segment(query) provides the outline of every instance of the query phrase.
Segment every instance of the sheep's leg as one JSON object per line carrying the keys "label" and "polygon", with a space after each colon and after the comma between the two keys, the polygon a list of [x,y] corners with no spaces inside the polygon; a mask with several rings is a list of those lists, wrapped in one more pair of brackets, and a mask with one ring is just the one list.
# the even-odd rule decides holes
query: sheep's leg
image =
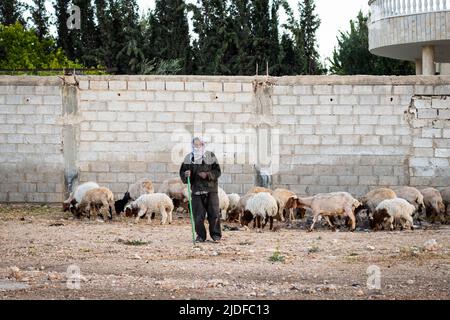
{"label": "sheep's leg", "polygon": [[[102,201],[102,210],[101,208],[103,218],[105,222],[109,219],[110,204],[106,201]],[[111,214],[111,218],[112,220],[112,216]]]}
{"label": "sheep's leg", "polygon": [[142,209],[140,209],[135,220],[136,225],[137,224],[142,216],[144,216],[146,210]]}
{"label": "sheep's leg", "polygon": [[257,226],[257,217],[255,216],[253,220],[253,228],[254,230]]}
{"label": "sheep's leg", "polygon": [[270,222],[270,230],[273,230],[273,223],[274,219],[272,216],[269,218]]}
{"label": "sheep's leg", "polygon": [[168,208],[168,214],[169,224],[171,224],[173,219],[172,214],[172,209],[170,208]]}
{"label": "sheep's leg", "polygon": [[291,222],[295,221],[294,210],[295,209],[291,208],[289,210],[289,218]]}
{"label": "sheep's leg", "polygon": [[356,219],[352,209],[350,208],[346,208],[345,210],[347,218],[348,216],[351,222],[351,227],[350,231],[355,231],[356,227]]}
{"label": "sheep's leg", "polygon": [[167,223],[168,216],[166,211],[165,208],[166,207],[162,207],[161,206],[160,211],[162,217],[161,224],[163,225]]}
{"label": "sheep's leg", "polygon": [[337,230],[336,229],[335,227],[331,222],[329,216],[325,216],[324,218],[329,225],[331,229],[333,232]]}
{"label": "sheep's leg", "polygon": [[266,215],[266,219],[265,217],[264,222],[262,226],[262,228],[263,230],[269,221],[269,216]]}
{"label": "sheep's leg", "polygon": [[312,232],[315,224],[318,220],[319,216],[319,214],[314,214],[312,225],[310,227],[308,231],[311,232]]}

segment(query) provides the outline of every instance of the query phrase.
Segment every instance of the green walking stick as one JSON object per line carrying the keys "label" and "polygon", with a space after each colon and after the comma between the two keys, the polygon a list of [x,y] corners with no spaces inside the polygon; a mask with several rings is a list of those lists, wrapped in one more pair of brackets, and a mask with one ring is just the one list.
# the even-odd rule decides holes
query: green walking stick
{"label": "green walking stick", "polygon": [[192,206],[191,191],[190,177],[188,175],[187,179],[188,185],[188,198],[189,204],[190,218],[192,230],[192,238],[194,246],[195,246],[195,227],[194,223]]}

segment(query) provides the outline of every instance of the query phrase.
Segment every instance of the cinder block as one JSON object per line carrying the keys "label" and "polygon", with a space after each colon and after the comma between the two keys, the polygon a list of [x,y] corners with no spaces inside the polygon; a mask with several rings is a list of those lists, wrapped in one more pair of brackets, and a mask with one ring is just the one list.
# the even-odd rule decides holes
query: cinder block
{"label": "cinder block", "polygon": [[436,148],[435,151],[435,155],[436,157],[440,157],[449,158],[450,156],[450,148]]}
{"label": "cinder block", "polygon": [[92,90],[107,90],[108,88],[108,81],[94,80],[90,80],[89,87]]}
{"label": "cinder block", "polygon": [[355,85],[353,88],[353,93],[356,94],[372,94],[373,92],[373,86],[361,85]]}
{"label": "cinder block", "polygon": [[185,82],[185,90],[188,91],[203,91],[204,89],[203,82],[195,82],[187,81],[189,82]]}
{"label": "cinder block", "polygon": [[323,94],[327,95],[332,94],[333,90],[333,86],[331,85],[314,85],[313,88],[313,94],[315,95],[319,95]]}
{"label": "cinder block", "polygon": [[129,91],[130,90],[134,90],[138,91],[142,90],[146,90],[146,82],[144,81],[128,81],[127,86]]}
{"label": "cinder block", "polygon": [[109,89],[112,90],[127,90],[127,81],[120,81],[112,80],[110,81],[109,82]]}
{"label": "cinder block", "polygon": [[411,95],[411,97],[414,93],[414,86],[412,85],[406,86],[400,86],[394,85],[393,87],[393,91],[394,95]]}
{"label": "cinder block", "polygon": [[98,119],[89,119],[91,120],[108,121],[115,121],[116,119],[117,113],[115,112],[98,112]]}
{"label": "cinder block", "polygon": [[225,92],[241,92],[242,90],[242,83],[228,83],[226,82],[223,84],[223,88]]}
{"label": "cinder block", "polygon": [[315,105],[319,104],[319,97],[316,95],[309,95],[311,96],[305,95],[303,95],[299,97],[298,102],[299,105]]}
{"label": "cinder block", "polygon": [[222,82],[204,82],[204,90],[207,91],[218,92],[222,92],[223,90],[223,86]]}
{"label": "cinder block", "polygon": [[338,99],[339,100],[339,104],[344,105],[358,105],[358,100],[359,100],[358,96],[354,95],[340,95]]}
{"label": "cinder block", "polygon": [[166,89],[166,90],[171,91],[184,91],[184,82],[180,81],[166,81],[165,85]]}
{"label": "cinder block", "polygon": [[146,86],[147,90],[156,91],[161,91],[165,90],[165,82],[163,81],[156,80],[152,81],[148,81],[146,82]]}
{"label": "cinder block", "polygon": [[360,95],[359,98],[359,104],[364,105],[378,105],[379,103],[379,96],[377,95]]}
{"label": "cinder block", "polygon": [[308,85],[297,85],[293,87],[293,94],[296,95],[312,95],[313,93],[312,86]]}
{"label": "cinder block", "polygon": [[335,105],[333,108],[333,113],[336,115],[348,115],[352,114],[353,110],[353,107],[350,105]]}

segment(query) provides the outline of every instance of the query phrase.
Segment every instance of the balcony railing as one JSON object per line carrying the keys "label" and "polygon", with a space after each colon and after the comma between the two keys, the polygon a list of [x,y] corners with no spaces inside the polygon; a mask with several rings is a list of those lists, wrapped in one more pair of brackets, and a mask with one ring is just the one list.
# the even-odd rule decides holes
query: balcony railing
{"label": "balcony railing", "polygon": [[426,13],[445,11],[450,11],[450,0],[370,0],[369,2],[371,14],[370,22],[375,22],[384,19],[393,17]]}

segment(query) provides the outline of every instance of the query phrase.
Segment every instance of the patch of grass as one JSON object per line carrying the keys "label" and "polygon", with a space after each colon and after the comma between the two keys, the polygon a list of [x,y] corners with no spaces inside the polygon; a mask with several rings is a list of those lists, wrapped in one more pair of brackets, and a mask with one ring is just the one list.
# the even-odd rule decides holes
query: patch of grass
{"label": "patch of grass", "polygon": [[316,253],[320,251],[320,248],[317,246],[315,245],[309,248],[308,249],[308,253]]}
{"label": "patch of grass", "polygon": [[79,251],[82,252],[87,253],[93,251],[91,249],[87,248],[80,248]]}
{"label": "patch of grass", "polygon": [[140,246],[147,245],[149,242],[139,239],[140,240],[127,240],[119,239],[118,242],[126,245],[135,246]]}
{"label": "patch of grass", "polygon": [[276,248],[272,255],[272,256],[269,257],[269,261],[274,262],[284,262],[285,260],[285,258],[281,253],[279,249],[279,243],[278,243]]}

